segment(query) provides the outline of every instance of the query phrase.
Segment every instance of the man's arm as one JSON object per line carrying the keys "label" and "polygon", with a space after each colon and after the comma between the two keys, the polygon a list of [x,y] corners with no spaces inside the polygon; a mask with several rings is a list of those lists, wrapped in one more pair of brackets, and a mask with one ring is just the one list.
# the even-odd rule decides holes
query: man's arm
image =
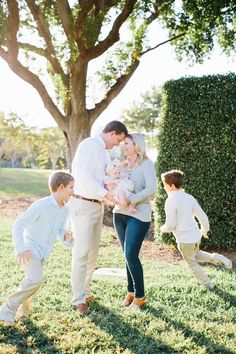
{"label": "man's arm", "polygon": [[[100,163],[100,158],[99,151],[96,147],[96,145],[92,144],[91,141],[87,141],[81,143],[76,154],[72,167],[72,173],[78,183],[85,184],[89,194],[99,196],[99,198],[103,199],[107,193],[107,190],[100,184],[96,178],[96,172],[94,166]],[[105,175],[105,170],[104,171],[104,177]],[[105,169],[105,165],[104,168]]]}

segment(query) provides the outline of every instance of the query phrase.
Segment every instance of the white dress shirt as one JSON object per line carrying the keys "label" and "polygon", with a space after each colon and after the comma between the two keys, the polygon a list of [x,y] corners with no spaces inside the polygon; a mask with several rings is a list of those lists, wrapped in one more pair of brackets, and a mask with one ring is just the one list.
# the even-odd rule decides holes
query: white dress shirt
{"label": "white dress shirt", "polygon": [[[205,233],[209,232],[209,224],[207,216],[200,206],[195,198],[191,195],[184,192],[184,190],[174,191],[168,192],[168,197],[165,203],[165,208],[166,220],[164,225],[160,229],[162,233],[173,232],[174,236],[176,237],[177,243],[194,243],[198,242],[201,238],[201,233]],[[201,232],[200,231],[197,223],[195,219],[196,216],[200,224],[201,228]]]}
{"label": "white dress shirt", "polygon": [[100,135],[95,137],[90,137],[83,140],[79,145],[72,163],[72,174],[75,179],[75,185],[74,187],[75,193],[84,197],[94,199],[103,200],[108,191],[104,187],[105,169],[110,159],[108,153],[106,149],[106,145],[104,141]]}
{"label": "white dress shirt", "polygon": [[65,229],[69,213],[69,208],[65,205],[63,207],[59,206],[54,197],[51,194],[50,196],[40,199],[33,203],[16,221],[13,227],[13,233],[12,237],[16,255],[17,254],[29,249],[41,261],[47,259],[55,242],[56,238],[63,242],[65,246],[69,246],[64,240]]}

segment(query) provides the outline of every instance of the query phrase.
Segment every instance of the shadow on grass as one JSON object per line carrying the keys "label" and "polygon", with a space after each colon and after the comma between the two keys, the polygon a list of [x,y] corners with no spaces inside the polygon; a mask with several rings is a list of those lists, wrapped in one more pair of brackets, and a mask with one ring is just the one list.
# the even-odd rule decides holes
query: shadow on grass
{"label": "shadow on grass", "polygon": [[18,321],[15,326],[9,327],[1,323],[0,326],[0,353],[13,353],[13,348],[15,349],[14,353],[24,354],[37,352],[44,353],[61,353],[61,351],[57,348],[55,344],[45,333],[45,331],[37,327],[30,319],[23,321]]}
{"label": "shadow on grass", "polygon": [[[218,296],[222,298],[225,302],[227,305],[227,307],[236,307],[236,296],[233,295],[223,290],[216,286],[215,286],[212,291],[213,292]],[[227,311],[227,308],[226,309]]]}
{"label": "shadow on grass", "polygon": [[165,321],[165,322],[169,324],[167,325],[179,331],[183,334],[185,338],[190,339],[194,342],[199,346],[206,350],[207,347],[207,353],[212,354],[218,353],[223,354],[235,354],[235,352],[233,352],[229,349],[223,345],[216,342],[202,333],[198,331],[194,330],[189,326],[186,324],[179,321],[174,320],[164,314],[164,310],[160,309],[156,310],[158,309],[149,306],[144,310],[150,313],[154,316]]}
{"label": "shadow on grass", "polygon": [[117,315],[113,312],[100,304],[101,303],[93,302],[93,308],[96,312],[92,312],[89,317],[92,322],[102,330],[110,334],[119,345],[123,349],[128,349],[134,353],[138,354],[139,353],[151,354],[158,353],[181,354],[181,352],[174,349],[163,342],[155,339],[150,336],[145,335],[145,328],[140,327],[136,328],[127,323],[128,322],[123,321],[121,317]]}

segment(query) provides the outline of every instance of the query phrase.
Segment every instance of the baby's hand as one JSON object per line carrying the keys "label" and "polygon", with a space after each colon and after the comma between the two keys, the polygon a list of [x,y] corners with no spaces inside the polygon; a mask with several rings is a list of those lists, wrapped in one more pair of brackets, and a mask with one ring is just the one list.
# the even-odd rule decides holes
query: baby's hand
{"label": "baby's hand", "polygon": [[137,209],[134,204],[130,204],[128,208],[128,211],[134,213],[138,212],[137,211]]}
{"label": "baby's hand", "polygon": [[32,251],[30,250],[26,250],[26,251],[19,253],[16,255],[16,259],[19,264],[22,265],[26,263],[31,259],[32,259]]}
{"label": "baby's hand", "polygon": [[72,243],[73,241],[73,237],[71,232],[67,231],[66,230],[64,237],[64,242],[68,243]]}

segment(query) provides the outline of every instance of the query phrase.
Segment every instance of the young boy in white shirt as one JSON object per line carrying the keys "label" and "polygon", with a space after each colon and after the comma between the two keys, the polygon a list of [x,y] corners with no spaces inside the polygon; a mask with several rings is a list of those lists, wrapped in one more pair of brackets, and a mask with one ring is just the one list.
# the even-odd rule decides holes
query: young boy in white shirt
{"label": "young boy in white shirt", "polygon": [[[165,203],[165,208],[166,220],[164,225],[162,225],[160,229],[161,233],[166,233],[173,232],[176,239],[178,248],[180,251],[184,260],[199,283],[207,288],[211,289],[215,286],[213,284],[197,262],[210,263],[232,269],[232,264],[231,260],[222,255],[215,253],[210,253],[199,250],[200,242],[202,236],[208,238],[207,234],[209,230],[209,224],[207,216],[200,206],[195,198],[191,195],[186,193],[182,188],[184,180],[183,172],[178,170],[172,170],[162,174],[161,178],[168,196]],[[194,217],[198,218],[201,228],[200,230]]]}
{"label": "young boy in white shirt", "polygon": [[17,219],[13,227],[13,233],[12,237],[17,261],[24,268],[25,276],[19,285],[18,289],[6,299],[5,303],[0,308],[0,321],[4,321],[8,325],[13,326],[15,317],[27,317],[29,312],[29,307],[33,296],[40,286],[43,280],[43,263],[45,263],[57,238],[63,242],[67,246],[72,246],[73,240],[69,235],[65,234],[65,229],[69,213],[69,209],[66,204],[74,192],[74,179],[72,175],[63,171],[57,171],[50,176],[48,183],[51,195],[36,201]]}

